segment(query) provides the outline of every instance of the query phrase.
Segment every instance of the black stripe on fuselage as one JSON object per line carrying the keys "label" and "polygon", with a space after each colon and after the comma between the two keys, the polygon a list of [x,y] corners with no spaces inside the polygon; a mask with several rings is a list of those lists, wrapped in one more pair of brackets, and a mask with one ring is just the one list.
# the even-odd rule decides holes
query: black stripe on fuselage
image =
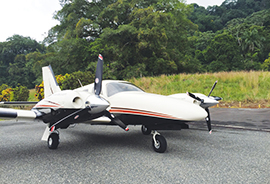
{"label": "black stripe on fuselage", "polygon": [[186,121],[170,119],[166,119],[157,117],[143,116],[139,115],[121,114],[115,114],[121,121],[127,125],[144,125],[154,130],[175,130],[188,129],[188,125],[184,123],[188,122]]}
{"label": "black stripe on fuselage", "polygon": [[[137,115],[119,114],[114,114],[115,116],[121,120],[124,124],[129,125],[144,125],[148,127],[149,129],[154,130],[175,130],[188,129],[189,127],[189,125],[185,123],[188,121],[177,120],[160,118],[156,117],[142,116]],[[114,122],[107,123],[97,122],[93,122],[90,124],[95,125],[117,125],[112,123]]]}
{"label": "black stripe on fuselage", "polygon": [[117,113],[113,114],[116,116],[122,121],[126,124],[129,125],[138,125],[145,124],[143,125],[153,124],[151,125],[155,124],[172,123],[180,124],[183,123],[188,122],[186,121],[172,119],[168,119],[157,117],[145,116],[141,115],[123,114],[115,114]]}

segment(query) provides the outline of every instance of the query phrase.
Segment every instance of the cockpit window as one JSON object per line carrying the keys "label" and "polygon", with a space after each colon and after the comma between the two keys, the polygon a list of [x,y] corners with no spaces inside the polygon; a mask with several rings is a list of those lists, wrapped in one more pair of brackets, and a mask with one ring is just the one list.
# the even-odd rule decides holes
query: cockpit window
{"label": "cockpit window", "polygon": [[134,85],[130,83],[123,83],[111,82],[113,83],[109,83],[106,85],[107,89],[107,96],[109,97],[117,93],[127,91],[142,91],[140,92],[144,91]]}

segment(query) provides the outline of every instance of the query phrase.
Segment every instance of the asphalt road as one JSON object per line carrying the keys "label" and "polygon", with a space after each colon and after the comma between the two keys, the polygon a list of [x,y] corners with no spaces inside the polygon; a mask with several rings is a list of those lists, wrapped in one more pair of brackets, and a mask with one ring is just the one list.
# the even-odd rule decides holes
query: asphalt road
{"label": "asphalt road", "polygon": [[[239,129],[262,131],[270,132],[270,109],[247,109],[227,108],[211,108],[210,111],[212,122],[213,128],[221,127]],[[198,122],[190,123],[192,125],[203,128],[205,127],[205,123],[203,120],[202,122]]]}
{"label": "asphalt road", "polygon": [[[0,121],[0,183],[101,183],[270,183],[270,134],[266,131],[269,127],[269,110],[211,109],[213,123],[221,126],[215,126],[212,135],[208,134],[206,126],[200,123],[198,125],[192,124],[190,130],[172,131],[160,131],[167,141],[168,147],[166,153],[160,154],[153,151],[151,143],[151,136],[145,136],[141,134],[139,126],[131,126],[129,132],[125,132],[118,127],[79,125],[72,129],[60,130],[61,142],[57,150],[49,150],[45,142],[39,141],[45,128],[44,124],[20,123],[9,121]],[[223,124],[231,128],[223,128]]]}

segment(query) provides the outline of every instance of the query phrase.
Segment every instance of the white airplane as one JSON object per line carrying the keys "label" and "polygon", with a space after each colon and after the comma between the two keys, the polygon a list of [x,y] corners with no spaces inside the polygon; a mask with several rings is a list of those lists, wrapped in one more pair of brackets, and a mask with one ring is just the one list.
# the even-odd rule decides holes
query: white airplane
{"label": "white airplane", "polygon": [[[216,82],[212,88],[208,96],[201,94],[183,93],[166,96],[148,93],[145,92],[131,83],[125,81],[107,80],[102,81],[103,63],[103,57],[99,54],[96,72],[95,83],[72,90],[65,90],[61,91],[55,78],[52,68],[48,66],[42,68],[44,87],[44,92],[45,96],[43,100],[39,101],[31,110],[20,110],[0,108],[0,118],[5,119],[15,119],[18,121],[28,121],[43,122],[47,125],[43,135],[42,140],[47,140],[48,147],[55,150],[59,144],[59,133],[58,129],[67,129],[71,124],[84,123],[88,123],[92,125],[118,125],[126,131],[129,131],[128,125],[142,125],[142,133],[146,135],[151,134],[153,139],[152,144],[155,151],[161,153],[165,152],[167,148],[167,144],[166,139],[156,130],[179,130],[188,128],[186,122],[195,121],[206,119],[209,132],[212,133],[210,115],[208,108],[217,104],[221,98],[217,97],[211,97],[210,95],[216,84]],[[0,102],[3,104],[24,104],[24,102]]]}

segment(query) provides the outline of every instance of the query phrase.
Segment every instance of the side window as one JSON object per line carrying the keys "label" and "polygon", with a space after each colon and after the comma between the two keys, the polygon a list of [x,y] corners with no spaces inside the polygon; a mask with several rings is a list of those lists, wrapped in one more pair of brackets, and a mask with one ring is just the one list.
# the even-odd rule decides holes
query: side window
{"label": "side window", "polygon": [[119,92],[119,90],[117,90],[116,86],[112,83],[108,83],[110,84],[107,84],[106,88],[107,86],[107,96],[109,97]]}
{"label": "side window", "polygon": [[142,93],[142,90],[132,84],[128,83],[114,82],[110,83],[109,83],[106,85],[107,89],[107,96],[109,97],[115,94],[120,92],[135,91],[141,91]]}

